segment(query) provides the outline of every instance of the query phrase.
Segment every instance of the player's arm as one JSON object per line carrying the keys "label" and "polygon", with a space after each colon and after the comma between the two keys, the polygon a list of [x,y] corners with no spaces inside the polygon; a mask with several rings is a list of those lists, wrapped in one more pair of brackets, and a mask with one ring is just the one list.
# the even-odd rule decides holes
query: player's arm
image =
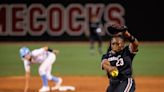
{"label": "player's arm", "polygon": [[44,48],[43,46],[43,49],[54,53],[57,54],[59,53],[59,50],[48,48],[50,47],[45,46]]}
{"label": "player's arm", "polygon": [[29,88],[30,78],[30,65],[29,61],[25,60],[24,62],[25,74],[25,85],[24,92],[28,92]]}
{"label": "player's arm", "polygon": [[30,78],[30,72],[26,72],[25,75],[25,87],[24,92],[28,92],[29,88]]}
{"label": "player's arm", "polygon": [[132,52],[137,52],[138,51],[138,47],[139,43],[137,39],[127,31],[125,31],[124,36],[128,39],[130,43],[129,46]]}
{"label": "player's arm", "polygon": [[113,65],[112,67],[109,61],[107,60],[109,59],[103,59],[101,64],[103,69],[107,71],[109,73],[118,68],[115,67]]}

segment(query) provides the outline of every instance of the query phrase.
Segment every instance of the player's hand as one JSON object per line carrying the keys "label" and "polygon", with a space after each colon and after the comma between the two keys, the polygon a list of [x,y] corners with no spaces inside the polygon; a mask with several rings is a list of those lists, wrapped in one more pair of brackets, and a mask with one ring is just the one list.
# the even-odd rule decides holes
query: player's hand
{"label": "player's hand", "polygon": [[26,86],[24,90],[24,92],[28,92],[29,88]]}
{"label": "player's hand", "polygon": [[113,70],[110,72],[110,75],[115,78],[116,77],[118,76],[119,72],[117,68]]}
{"label": "player's hand", "polygon": [[53,50],[54,55],[55,54],[59,54],[60,51],[58,50]]}
{"label": "player's hand", "polygon": [[125,31],[124,34],[123,34],[125,38],[127,38],[131,36],[131,34],[127,31]]}
{"label": "player's hand", "polygon": [[25,85],[24,92],[28,92],[29,90],[29,86],[30,76],[30,72],[26,72],[25,77],[26,78],[25,81]]}

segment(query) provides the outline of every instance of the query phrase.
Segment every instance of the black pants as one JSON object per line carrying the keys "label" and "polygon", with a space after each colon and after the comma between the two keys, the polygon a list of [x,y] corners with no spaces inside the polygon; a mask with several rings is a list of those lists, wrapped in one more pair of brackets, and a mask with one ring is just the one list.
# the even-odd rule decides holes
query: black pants
{"label": "black pants", "polygon": [[98,41],[99,44],[102,44],[102,37],[101,39],[100,35],[96,34],[95,35],[93,34],[91,35],[90,36],[90,42],[93,43],[96,41]]}
{"label": "black pants", "polygon": [[135,92],[135,82],[133,78],[128,78],[126,79],[121,81],[119,80],[110,80],[110,85],[108,87],[106,92]]}

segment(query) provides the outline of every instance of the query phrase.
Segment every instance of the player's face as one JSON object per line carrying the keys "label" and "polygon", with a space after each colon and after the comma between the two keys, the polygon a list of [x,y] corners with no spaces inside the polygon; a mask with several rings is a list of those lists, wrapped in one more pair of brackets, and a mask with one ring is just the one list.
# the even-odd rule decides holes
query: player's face
{"label": "player's face", "polygon": [[114,37],[113,39],[112,37],[111,43],[111,47],[114,52],[120,52],[124,47],[124,40],[122,38],[118,37]]}

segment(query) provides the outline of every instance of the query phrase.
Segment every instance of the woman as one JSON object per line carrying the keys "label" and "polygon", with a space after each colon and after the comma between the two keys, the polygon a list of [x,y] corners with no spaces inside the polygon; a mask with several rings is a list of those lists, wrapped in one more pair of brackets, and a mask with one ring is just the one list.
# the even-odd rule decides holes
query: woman
{"label": "woman", "polygon": [[29,88],[30,71],[31,64],[39,63],[40,65],[38,71],[39,69],[39,74],[41,77],[42,81],[42,85],[43,85],[41,89],[39,89],[39,92],[45,92],[50,91],[50,89],[48,85],[48,80],[51,80],[55,82],[56,84],[53,88],[52,86],[52,90],[57,90],[60,86],[62,82],[62,79],[60,77],[56,77],[51,74],[51,72],[52,66],[56,59],[56,54],[60,51],[56,50],[53,50],[47,47],[45,47],[33,50],[34,51],[30,51],[29,48],[25,47],[21,47],[23,48],[20,48],[20,56],[23,61],[25,70],[26,74],[25,72],[25,77],[26,79],[24,92],[27,92]]}
{"label": "woman", "polygon": [[[135,55],[138,50],[138,43],[137,39],[128,32],[127,29],[123,28],[125,26],[116,25],[113,26],[113,25],[108,28],[108,29],[112,29],[107,31],[109,31],[116,32],[111,39],[109,48],[108,49],[107,53],[102,56],[102,60],[101,65],[103,70],[104,69],[107,73],[109,80],[110,78],[110,83],[108,87],[106,92],[134,92],[135,90],[135,82],[132,76],[132,62]],[[118,76],[116,73],[116,76],[112,76],[112,72],[114,71],[118,71]],[[126,47],[125,45],[125,39],[126,39],[130,42]],[[124,29],[126,30],[123,30]]]}
{"label": "woman", "polygon": [[90,44],[90,48],[91,54],[94,54],[95,50],[95,45],[94,47],[96,40],[98,43],[98,50],[99,54],[102,54],[102,39],[100,34],[102,30],[101,28],[102,24],[96,19],[96,16],[92,16],[89,21],[89,34],[90,34],[89,38]]}

